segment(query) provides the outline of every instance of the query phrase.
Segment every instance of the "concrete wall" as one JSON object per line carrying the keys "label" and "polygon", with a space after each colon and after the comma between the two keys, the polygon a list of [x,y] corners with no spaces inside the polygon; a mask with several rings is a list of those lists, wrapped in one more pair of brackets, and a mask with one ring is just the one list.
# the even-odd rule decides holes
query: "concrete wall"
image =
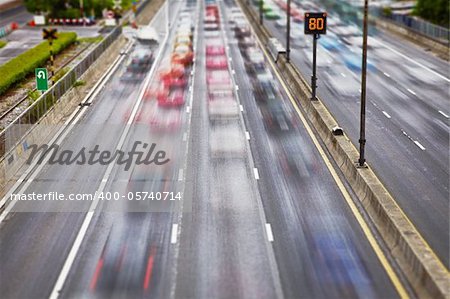
{"label": "concrete wall", "polygon": [[[339,167],[377,229],[391,254],[396,261],[404,275],[418,296],[422,298],[450,298],[450,282],[448,272],[434,254],[391,196],[370,167],[364,168],[357,167],[357,162],[359,155],[358,151],[345,134],[341,136],[334,136],[331,129],[339,125],[321,101],[311,101],[311,90],[307,82],[293,65],[287,62],[284,56],[280,56],[277,63],[277,68],[298,104],[302,107],[317,132]],[[250,20],[255,32],[265,45],[271,36],[265,27],[260,27],[256,13],[243,3],[244,0],[237,0]]]}

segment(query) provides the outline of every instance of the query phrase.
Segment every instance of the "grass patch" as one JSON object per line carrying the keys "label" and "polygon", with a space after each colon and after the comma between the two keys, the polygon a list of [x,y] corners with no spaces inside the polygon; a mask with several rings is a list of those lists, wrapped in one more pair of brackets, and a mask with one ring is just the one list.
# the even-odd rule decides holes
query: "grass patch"
{"label": "grass patch", "polygon": [[53,82],[56,82],[64,76],[69,70],[69,69],[70,68],[66,67],[62,69],[57,72],[51,79]]}
{"label": "grass patch", "polygon": [[8,41],[0,40],[0,49],[6,46],[7,42]]}
{"label": "grass patch", "polygon": [[86,42],[87,43],[98,43],[102,41],[103,40],[103,36],[97,36],[95,37],[87,37],[79,38],[76,40],[80,43]]}
{"label": "grass patch", "polygon": [[76,87],[85,85],[87,83],[83,80],[77,80],[73,85],[73,87]]}
{"label": "grass patch", "polygon": [[[43,66],[50,56],[50,47],[48,41],[44,41],[38,45],[17,56],[6,63],[0,66],[0,72],[3,76],[0,76],[0,95],[6,92],[9,87],[25,78],[29,74],[33,72],[35,68]],[[57,54],[76,41],[77,34],[73,32],[63,32],[58,34],[58,39],[53,42],[53,53]]]}

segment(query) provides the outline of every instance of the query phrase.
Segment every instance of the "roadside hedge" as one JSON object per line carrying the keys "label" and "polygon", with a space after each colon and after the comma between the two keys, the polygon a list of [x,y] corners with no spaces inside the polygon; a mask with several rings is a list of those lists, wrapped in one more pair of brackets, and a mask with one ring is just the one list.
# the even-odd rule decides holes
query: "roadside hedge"
{"label": "roadside hedge", "polygon": [[[29,74],[34,72],[35,68],[45,65],[46,61],[50,58],[50,47],[48,41],[45,41],[21,54],[0,66],[0,96],[7,91],[9,87],[25,78]],[[53,41],[53,53],[57,54],[76,41],[77,37],[76,32],[62,32],[57,34],[58,38]]]}

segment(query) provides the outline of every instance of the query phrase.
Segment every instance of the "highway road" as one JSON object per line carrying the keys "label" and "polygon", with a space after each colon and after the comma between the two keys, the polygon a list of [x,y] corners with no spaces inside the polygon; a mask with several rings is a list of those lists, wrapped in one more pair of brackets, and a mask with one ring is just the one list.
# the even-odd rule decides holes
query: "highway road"
{"label": "highway road", "polygon": [[[253,37],[245,40],[254,47],[242,45],[243,38],[238,38],[229,20],[241,13],[233,1],[217,2],[218,11],[207,9],[204,2],[170,2],[171,28],[166,32],[166,6],[162,7],[152,23],[161,35],[161,44],[152,49],[156,59],[151,68],[130,77],[136,55],[149,50],[149,46],[136,43],[111,74],[91,105],[83,108],[76,127],[63,131],[62,148],[77,151],[83,147],[131,150],[136,141],[154,143],[166,152],[171,161],[163,165],[133,165],[128,171],[125,165],[72,165],[42,164],[15,192],[94,194],[101,191],[122,194],[149,192],[180,192],[183,199],[176,201],[131,202],[125,199],[107,201],[21,202],[7,205],[8,214],[0,213],[0,253],[10,258],[0,260],[1,277],[0,292],[3,298],[167,298],[399,298],[408,294],[408,288],[386,254],[344,185],[321,145],[293,103]],[[187,65],[182,77],[172,77],[179,69],[170,65],[177,53],[188,56],[181,45],[187,31],[192,33],[193,65]],[[167,96],[164,84],[172,86]]]}
{"label": "highway road", "polygon": [[[449,268],[449,219],[448,214],[449,192],[449,157],[448,153],[449,137],[449,100],[450,76],[448,63],[434,56],[430,53],[406,41],[382,31],[374,30],[369,39],[369,48],[368,52],[369,68],[367,81],[366,158],[406,214],[445,265]],[[327,35],[320,38],[318,42],[318,95],[356,146],[358,147],[360,102],[360,61],[362,40],[359,28],[347,22],[329,10],[329,22]],[[291,58],[306,80],[310,81],[312,62],[312,37],[306,37],[302,34],[304,24],[293,22]],[[285,45],[286,39],[284,22],[265,20],[263,24]],[[321,11],[326,9],[310,2],[296,4],[305,11]],[[281,15],[286,13],[281,10]]]}

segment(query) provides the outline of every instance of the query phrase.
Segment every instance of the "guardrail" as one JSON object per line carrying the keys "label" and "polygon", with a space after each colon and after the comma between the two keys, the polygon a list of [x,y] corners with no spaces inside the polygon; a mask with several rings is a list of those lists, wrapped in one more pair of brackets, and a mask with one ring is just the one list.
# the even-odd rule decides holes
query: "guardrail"
{"label": "guardrail", "polygon": [[408,28],[409,29],[435,40],[449,42],[450,40],[450,30],[444,27],[439,26],[431,23],[427,21],[405,15],[393,14],[392,15],[382,17],[384,18]]}
{"label": "guardrail", "polygon": [[45,92],[24,111],[0,133],[0,157],[4,157],[7,151],[17,145],[28,132],[34,123],[38,123],[41,118],[46,114],[86,71],[100,56],[120,35],[123,29],[119,26],[112,31],[85,57],[75,66],[70,70],[59,80]]}

